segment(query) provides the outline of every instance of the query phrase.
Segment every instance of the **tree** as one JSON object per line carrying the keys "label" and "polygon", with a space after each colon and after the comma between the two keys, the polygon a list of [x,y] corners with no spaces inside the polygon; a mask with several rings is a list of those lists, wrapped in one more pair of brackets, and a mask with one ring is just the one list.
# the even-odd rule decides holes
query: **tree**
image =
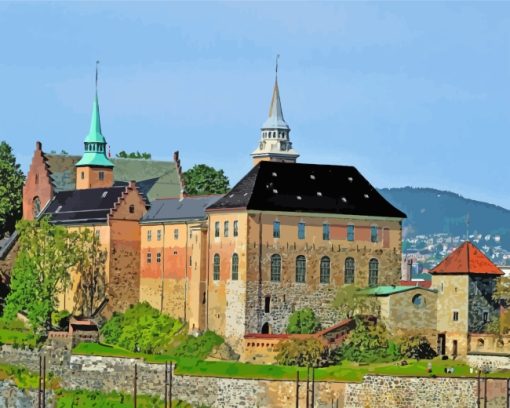
{"label": "tree", "polygon": [[79,232],[77,238],[77,257],[76,272],[79,277],[78,288],[74,296],[75,306],[75,310],[79,310],[84,315],[90,317],[99,305],[104,300],[106,293],[106,271],[105,271],[107,255],[107,251],[102,248],[99,238],[91,229],[86,228]]}
{"label": "tree", "polygon": [[432,348],[426,337],[418,335],[413,335],[404,337],[400,342],[400,352],[403,357],[417,359],[431,359],[437,356],[437,354]]}
{"label": "tree", "polygon": [[342,357],[347,360],[357,362],[361,362],[392,361],[397,359],[401,356],[397,345],[391,341],[384,325],[378,324],[367,323],[360,319],[356,319],[356,327],[349,335],[341,348]]}
{"label": "tree", "polygon": [[305,367],[312,366],[316,367],[320,366],[325,352],[325,348],[319,340],[315,338],[308,339],[297,339],[287,340],[280,343],[274,348],[277,353],[275,357],[276,362],[281,365],[289,365]]}
{"label": "tree", "polygon": [[353,285],[344,285],[338,289],[333,305],[339,310],[339,312],[347,318],[352,318],[358,314],[379,315],[379,303],[375,297],[366,295],[361,289]]}
{"label": "tree", "polygon": [[143,159],[147,159],[145,160],[151,159],[152,155],[150,153],[144,152],[140,153],[139,151],[135,152],[127,153],[126,151],[122,151],[117,154],[116,153],[116,157],[121,158]]}
{"label": "tree", "polygon": [[56,311],[58,304],[58,297],[66,288],[70,280],[69,269],[76,264],[77,260],[75,251],[78,234],[69,232],[66,228],[52,225],[46,217],[39,220],[31,221],[20,221],[16,226],[20,234],[19,243],[19,250],[11,276],[11,290],[6,299],[5,314],[7,318],[14,318],[18,312],[25,312],[35,333],[51,327],[51,314]]}
{"label": "tree", "polygon": [[229,188],[229,180],[222,170],[218,170],[204,164],[195,165],[195,166],[183,173],[186,193],[191,195],[214,194],[223,194],[227,192]]}
{"label": "tree", "polygon": [[17,220],[21,219],[22,211],[22,191],[24,180],[24,176],[10,146],[4,140],[0,144],[0,239],[6,232],[13,233]]}
{"label": "tree", "polygon": [[504,276],[504,275],[497,278],[496,282],[496,286],[492,296],[493,299],[503,305],[506,305],[510,304],[510,276]]}
{"label": "tree", "polygon": [[312,309],[308,308],[305,308],[300,310],[295,311],[289,318],[287,329],[287,333],[292,334],[308,334],[315,333],[320,327],[320,323],[316,317]]}

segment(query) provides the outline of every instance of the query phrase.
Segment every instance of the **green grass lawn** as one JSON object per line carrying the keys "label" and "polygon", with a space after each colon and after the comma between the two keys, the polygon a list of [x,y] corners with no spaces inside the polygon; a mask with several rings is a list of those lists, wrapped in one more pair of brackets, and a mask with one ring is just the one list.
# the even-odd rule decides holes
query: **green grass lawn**
{"label": "green grass lawn", "polygon": [[17,344],[31,347],[35,347],[36,343],[36,339],[27,327],[25,327],[24,323],[19,320],[15,319],[11,321],[7,321],[3,319],[0,319],[0,342],[3,344]]}
{"label": "green grass lawn", "polygon": [[[191,375],[259,379],[282,379],[295,380],[297,371],[300,371],[300,378],[306,378],[306,369],[288,366],[268,365],[260,365],[226,361],[205,361],[189,358],[181,358],[170,355],[145,355],[141,353],[134,353],[112,346],[89,343],[81,343],[72,352],[76,354],[124,357],[136,357],[152,363],[163,363],[167,361],[176,361],[176,373],[182,375]],[[409,365],[403,366],[393,363],[376,363],[361,365],[345,361],[339,365],[316,369],[316,379],[320,381],[362,381],[364,374],[407,376],[417,376],[430,377],[434,375],[440,377],[456,376],[465,377],[477,377],[477,372],[470,373],[469,366],[459,361],[437,359],[431,360],[407,360]],[[488,374],[489,378],[510,378],[510,370]],[[454,374],[448,374],[444,372],[445,367],[454,367]],[[427,372],[428,362],[432,362],[432,373]]]}
{"label": "green grass lawn", "polygon": [[[96,391],[78,390],[61,390],[57,392],[57,408],[132,408],[134,405],[132,395],[121,393],[101,393]],[[139,395],[137,398],[137,406],[141,408],[159,408],[164,406],[164,402],[158,398],[149,396]],[[190,404],[180,401],[173,400],[172,403],[172,408],[193,408]]]}

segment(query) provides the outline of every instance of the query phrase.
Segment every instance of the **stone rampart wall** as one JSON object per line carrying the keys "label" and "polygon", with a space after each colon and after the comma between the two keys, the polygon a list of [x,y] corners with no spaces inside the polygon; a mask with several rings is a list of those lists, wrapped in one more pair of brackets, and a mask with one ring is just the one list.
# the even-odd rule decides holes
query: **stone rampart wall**
{"label": "stone rampart wall", "polygon": [[[379,376],[366,376],[362,383],[332,382],[317,382],[315,390],[315,407],[393,407],[397,408],[422,407],[476,407],[478,402],[478,379],[452,378],[426,378]],[[137,363],[138,379],[138,393],[162,396],[164,389],[164,365],[148,364],[136,359],[130,359],[84,356],[71,356],[67,353],[54,350],[46,350],[48,357],[47,369],[60,377],[65,388],[110,391],[121,391],[130,394],[133,390],[134,367]],[[295,406],[296,396],[296,381],[256,380],[174,375],[173,396],[196,405],[203,404],[213,407],[265,407],[286,408]],[[34,371],[38,370],[39,356],[37,352],[12,349],[8,346],[3,346],[0,355],[1,362],[24,366]],[[487,407],[506,406],[507,379],[482,382],[481,395],[482,399],[487,395]],[[299,406],[305,407],[306,383],[302,378],[299,389]]]}

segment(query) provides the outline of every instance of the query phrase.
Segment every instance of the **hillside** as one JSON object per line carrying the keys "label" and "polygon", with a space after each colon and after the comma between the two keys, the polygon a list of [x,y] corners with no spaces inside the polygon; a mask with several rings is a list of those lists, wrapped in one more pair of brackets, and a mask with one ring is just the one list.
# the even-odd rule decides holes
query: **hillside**
{"label": "hillside", "polygon": [[427,188],[403,187],[405,188],[385,188],[379,190],[382,195],[398,208],[406,213],[408,218],[404,223],[404,237],[409,238],[419,235],[428,235],[440,233],[446,233],[451,236],[459,236],[464,240],[466,233],[466,217],[469,213],[469,234],[498,235],[502,238],[498,244],[510,251],[510,211],[498,206],[465,198],[455,193]]}

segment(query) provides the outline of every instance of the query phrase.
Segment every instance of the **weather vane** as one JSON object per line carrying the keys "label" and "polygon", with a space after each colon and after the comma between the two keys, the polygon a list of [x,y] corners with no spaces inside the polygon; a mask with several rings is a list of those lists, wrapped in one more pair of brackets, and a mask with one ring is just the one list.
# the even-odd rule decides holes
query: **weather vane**
{"label": "weather vane", "polygon": [[100,62],[98,59],[96,62],[96,74],[95,78],[96,92],[97,94],[98,80],[98,66]]}
{"label": "weather vane", "polygon": [[276,76],[278,72],[278,61],[280,56],[281,55],[277,54],[276,59],[276,68],[275,66]]}

